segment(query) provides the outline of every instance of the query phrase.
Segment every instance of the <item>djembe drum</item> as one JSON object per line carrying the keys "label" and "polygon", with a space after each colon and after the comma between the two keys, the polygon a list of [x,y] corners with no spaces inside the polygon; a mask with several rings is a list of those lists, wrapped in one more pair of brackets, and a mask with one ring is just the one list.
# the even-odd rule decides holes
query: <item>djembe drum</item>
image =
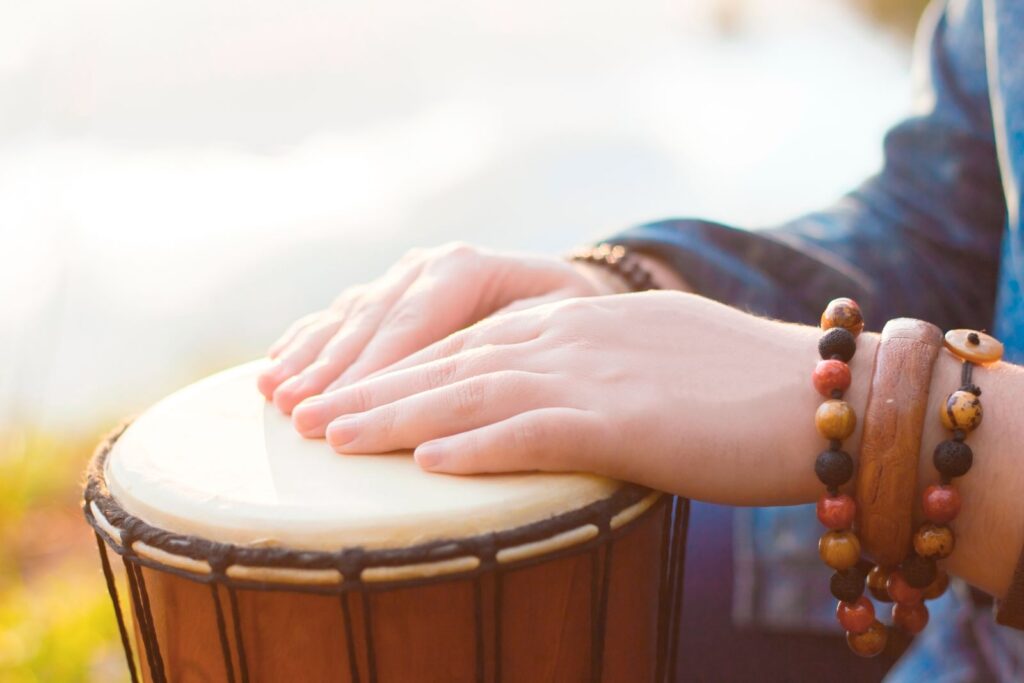
{"label": "djembe drum", "polygon": [[[340,456],[321,441],[303,439],[255,390],[256,363],[214,375],[165,398],[99,447],[90,467],[84,501],[85,516],[94,529],[133,681],[409,682],[414,681],[664,681],[675,671],[687,516],[687,501],[643,488],[585,474],[522,474],[461,477],[424,473],[407,454]],[[120,608],[108,547],[124,561],[133,627]]]}

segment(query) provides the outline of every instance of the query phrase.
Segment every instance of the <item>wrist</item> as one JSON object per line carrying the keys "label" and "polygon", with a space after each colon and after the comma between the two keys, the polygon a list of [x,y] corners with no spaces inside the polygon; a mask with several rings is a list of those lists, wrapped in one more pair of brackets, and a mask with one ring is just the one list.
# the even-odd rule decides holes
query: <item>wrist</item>
{"label": "wrist", "polygon": [[[1024,477],[1016,460],[1006,458],[1006,444],[999,443],[1019,417],[1014,411],[1014,394],[1007,391],[1004,374],[999,371],[1001,364],[990,366],[976,365],[973,370],[973,382],[983,390],[982,400],[985,410],[984,422],[968,436],[967,442],[974,454],[970,472],[954,481],[962,502],[960,513],[948,524],[957,542],[950,556],[938,564],[947,572],[996,597],[1002,597],[1011,583],[1016,557],[1024,538],[1023,507],[1020,492]],[[933,451],[939,443],[951,437],[951,433],[941,424],[940,411],[948,395],[960,387],[962,362],[951,353],[943,352],[937,362],[928,400],[928,419],[922,440],[919,480],[915,503],[915,519],[922,520],[920,497],[925,487],[940,481],[933,462]]]}
{"label": "wrist", "polygon": [[614,294],[644,291],[651,289],[673,290],[690,292],[694,289],[674,270],[658,257],[633,251],[621,245],[604,243],[594,247],[585,247],[575,250],[570,257],[570,261],[577,269],[595,288],[599,294]]}
{"label": "wrist", "polygon": [[632,292],[632,288],[627,280],[620,274],[598,264],[585,261],[571,261],[570,265],[592,286],[596,295],[607,295]]}

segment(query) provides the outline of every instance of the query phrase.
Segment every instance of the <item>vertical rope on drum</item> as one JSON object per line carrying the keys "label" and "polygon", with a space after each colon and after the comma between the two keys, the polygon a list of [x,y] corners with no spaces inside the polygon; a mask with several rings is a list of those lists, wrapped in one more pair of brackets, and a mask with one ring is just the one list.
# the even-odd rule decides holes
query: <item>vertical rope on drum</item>
{"label": "vertical rope on drum", "polygon": [[137,577],[139,593],[140,593],[147,626],[152,641],[153,659],[156,666],[156,672],[153,673],[154,680],[160,683],[166,683],[166,678],[162,658],[159,647],[153,615],[143,573],[141,564],[135,562],[134,566]]}
{"label": "vertical rope on drum", "polygon": [[500,567],[495,569],[494,580],[494,661],[495,662],[494,683],[501,683],[502,675],[502,630],[503,572]]}
{"label": "vertical rope on drum", "polygon": [[[611,537],[604,548],[603,562],[599,562],[600,547],[596,548],[592,557],[591,574],[592,578],[591,605],[591,681],[599,681],[603,680],[603,664],[606,623],[607,604],[610,581],[611,560],[614,541]],[[600,572],[600,581],[597,580]]]}
{"label": "vertical rope on drum", "polygon": [[669,645],[670,649],[669,668],[669,676],[674,676],[677,670],[677,660],[679,633],[681,622],[685,567],[685,548],[688,528],[689,506],[689,499],[677,499],[677,508],[674,516],[673,543],[675,554],[676,574],[673,589],[673,614]]}
{"label": "vertical rope on drum", "polygon": [[[142,637],[142,649],[148,666],[152,676],[154,667],[148,635],[148,631],[145,626],[145,618],[143,613],[137,583],[131,562],[125,554],[122,559],[128,581],[131,601],[135,615],[136,624]],[[142,659],[140,655],[140,665]]]}
{"label": "vertical rope on drum", "polygon": [[235,589],[230,586],[227,587],[234,630],[238,653],[240,678],[243,683],[248,683],[249,679],[247,660],[242,631],[238,602]]}
{"label": "vertical rope on drum", "polygon": [[369,683],[377,683],[377,678],[376,663],[371,610],[371,597],[365,587],[361,587],[364,627],[367,647],[368,677]]}
{"label": "vertical rope on drum", "polygon": [[153,656],[153,645],[143,607],[137,579],[134,569],[134,563],[126,553],[122,558],[129,585],[136,621],[143,643],[142,648],[145,654],[147,665],[149,669],[151,678],[155,681],[159,681],[159,676]]}
{"label": "vertical rope on drum", "polygon": [[121,607],[119,601],[114,577],[107,553],[106,545],[97,532],[95,535],[101,559],[101,564],[109,595],[112,601],[121,641],[123,646],[130,674],[131,683],[138,683],[138,677],[134,662],[134,657],[131,647]]}
{"label": "vertical rope on drum", "polygon": [[346,654],[349,662],[350,678],[351,683],[360,683],[360,676],[355,647],[351,616],[348,601],[348,592],[343,592],[338,595],[341,608],[345,633],[345,640]]}
{"label": "vertical rope on drum", "polygon": [[482,578],[479,574],[473,578],[474,602],[475,657],[476,677],[477,683],[484,683],[485,679],[484,644],[482,594]]}
{"label": "vertical rope on drum", "polygon": [[214,604],[219,640],[222,651],[228,683],[235,683],[235,675],[231,652],[224,615],[220,598],[218,584],[214,582],[210,584],[211,593]]}
{"label": "vertical rope on drum", "polygon": [[605,640],[607,633],[607,606],[610,587],[610,582],[612,566],[612,560],[615,541],[611,538],[606,547],[604,561],[604,568],[602,574],[602,582],[600,606],[601,637],[600,648],[600,660],[603,673],[603,660]]}
{"label": "vertical rope on drum", "polygon": [[655,682],[664,683],[666,674],[668,617],[670,613],[671,597],[669,589],[672,557],[670,552],[673,502],[675,497],[673,495],[665,505],[664,519],[662,523],[661,554],[661,563],[659,576],[657,636],[656,665]]}

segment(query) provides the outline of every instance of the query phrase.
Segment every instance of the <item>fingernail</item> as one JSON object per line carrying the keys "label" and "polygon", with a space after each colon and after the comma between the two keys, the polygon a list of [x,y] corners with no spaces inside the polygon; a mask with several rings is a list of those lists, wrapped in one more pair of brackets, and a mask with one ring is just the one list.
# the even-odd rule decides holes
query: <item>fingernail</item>
{"label": "fingernail", "polygon": [[338,418],[331,422],[326,431],[326,437],[329,444],[333,447],[338,447],[349,443],[355,439],[358,435],[358,423],[360,420],[357,415],[346,415]]}
{"label": "fingernail", "polygon": [[321,402],[314,399],[307,399],[296,406],[292,413],[292,421],[298,431],[304,434],[313,430],[322,424],[322,411],[318,409]]}
{"label": "fingernail", "polygon": [[444,457],[444,445],[443,441],[435,441],[422,444],[414,450],[414,458],[418,465],[425,469],[429,469],[440,464]]}
{"label": "fingernail", "polygon": [[322,394],[309,397],[297,404],[296,410],[311,410],[319,407],[326,402]]}
{"label": "fingernail", "polygon": [[278,372],[280,372],[283,367],[283,362],[279,359],[275,359],[267,365],[264,369],[261,374],[264,376],[276,376]]}
{"label": "fingernail", "polygon": [[273,393],[277,386],[277,374],[282,370],[282,365],[280,361],[274,361],[259,374],[257,384],[259,389],[268,399],[272,399]]}
{"label": "fingernail", "polygon": [[305,378],[297,375],[290,378],[280,385],[277,390],[284,393],[295,393],[299,391],[306,382]]}

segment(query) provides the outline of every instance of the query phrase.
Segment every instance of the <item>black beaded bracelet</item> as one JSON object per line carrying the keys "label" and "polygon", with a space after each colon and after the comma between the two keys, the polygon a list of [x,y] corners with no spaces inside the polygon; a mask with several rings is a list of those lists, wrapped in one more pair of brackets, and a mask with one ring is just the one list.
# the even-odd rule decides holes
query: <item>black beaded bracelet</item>
{"label": "black beaded bracelet", "polygon": [[603,243],[592,247],[582,247],[571,252],[568,258],[572,261],[590,263],[609,270],[624,279],[633,292],[639,292],[661,288],[656,282],[650,271],[645,268],[637,255],[621,245],[615,245],[607,243]]}

